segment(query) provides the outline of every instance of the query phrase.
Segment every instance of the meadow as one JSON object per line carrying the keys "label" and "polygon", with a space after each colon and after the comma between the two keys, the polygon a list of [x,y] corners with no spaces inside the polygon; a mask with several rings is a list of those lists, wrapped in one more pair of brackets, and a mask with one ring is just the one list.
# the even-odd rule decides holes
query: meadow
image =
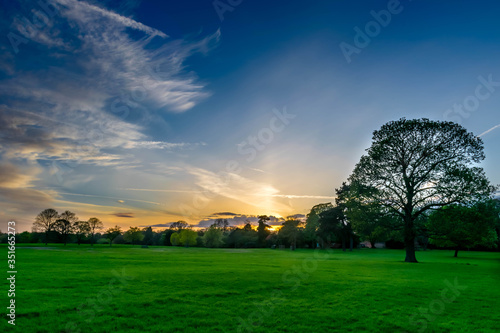
{"label": "meadow", "polygon": [[[458,258],[453,258],[453,251],[417,251],[418,264],[403,263],[403,250],[361,249],[350,252],[334,251],[250,249],[224,249],[124,246],[54,245],[35,247],[18,243],[16,254],[17,269],[16,284],[16,327],[9,325],[5,316],[0,325],[0,331],[33,332],[369,332],[498,332],[500,319],[500,253],[462,252]],[[7,304],[5,291],[2,304]]]}

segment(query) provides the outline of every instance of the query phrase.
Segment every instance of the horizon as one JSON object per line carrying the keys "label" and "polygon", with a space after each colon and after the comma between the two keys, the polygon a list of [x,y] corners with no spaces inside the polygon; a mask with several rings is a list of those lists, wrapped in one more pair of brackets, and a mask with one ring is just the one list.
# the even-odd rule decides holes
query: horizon
{"label": "horizon", "polygon": [[[500,26],[496,17],[500,4],[487,0],[481,6],[463,1],[450,5],[425,1],[365,1],[358,3],[244,2],[225,11],[214,8],[212,2],[191,1],[166,3],[57,0],[46,8],[35,2],[5,4],[2,16],[0,83],[0,206],[3,219],[17,221],[18,231],[30,231],[36,215],[45,208],[74,211],[83,221],[96,216],[108,227],[163,225],[180,220],[202,228],[218,216],[240,224],[259,215],[275,216],[275,222],[294,214],[305,216],[315,204],[335,201],[335,189],[341,186],[371,143],[372,132],[391,120],[421,118],[457,122],[484,140],[486,159],[481,165],[492,184],[500,184],[499,170],[500,120],[496,107],[500,101],[500,72],[494,70],[500,53]],[[34,13],[42,13],[44,18],[33,21]],[[26,18],[38,25],[26,27]]]}

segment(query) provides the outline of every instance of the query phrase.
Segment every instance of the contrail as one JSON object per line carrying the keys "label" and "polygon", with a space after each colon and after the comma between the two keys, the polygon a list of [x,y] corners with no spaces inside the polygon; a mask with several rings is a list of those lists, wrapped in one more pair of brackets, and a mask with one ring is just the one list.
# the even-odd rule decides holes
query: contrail
{"label": "contrail", "polygon": [[496,129],[497,128],[499,128],[500,126],[500,124],[497,125],[489,129],[478,136],[479,137],[481,137]]}

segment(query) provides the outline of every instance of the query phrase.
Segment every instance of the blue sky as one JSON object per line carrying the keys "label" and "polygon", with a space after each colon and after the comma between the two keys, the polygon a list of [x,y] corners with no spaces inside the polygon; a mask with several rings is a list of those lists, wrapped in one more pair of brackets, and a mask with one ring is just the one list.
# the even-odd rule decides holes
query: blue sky
{"label": "blue sky", "polygon": [[36,214],[46,207],[75,211],[82,220],[97,215],[107,226],[160,225],[181,219],[196,224],[217,217],[228,217],[239,223],[261,213],[279,217],[307,213],[314,204],[334,200],[334,189],[346,179],[370,142],[372,132],[388,121],[405,117],[456,121],[483,138],[487,158],[482,165],[493,184],[500,184],[498,148],[500,141],[500,118],[497,108],[500,101],[500,24],[496,16],[500,7],[495,1],[314,1],[101,1],[45,0],[43,7],[36,1],[2,2],[0,73],[0,213],[3,219],[15,219],[22,229],[28,230]]}

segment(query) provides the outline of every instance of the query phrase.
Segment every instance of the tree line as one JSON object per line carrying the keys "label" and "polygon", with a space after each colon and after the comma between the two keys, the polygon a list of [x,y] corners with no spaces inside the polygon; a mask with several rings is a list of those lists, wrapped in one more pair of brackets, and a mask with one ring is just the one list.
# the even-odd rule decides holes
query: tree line
{"label": "tree line", "polygon": [[[217,219],[210,227],[196,230],[185,221],[173,222],[167,230],[156,231],[149,227],[140,228],[132,226],[124,232],[118,225],[104,230],[103,223],[95,216],[87,221],[79,221],[74,212],[66,211],[59,215],[55,209],[47,209],[38,214],[33,225],[33,231],[17,234],[17,243],[33,243],[48,242],[87,244],[121,244],[144,245],[225,248],[289,248],[293,251],[297,248],[324,248],[339,247],[344,251],[351,250],[363,241],[369,242],[373,248],[376,242],[385,242],[388,248],[404,248],[404,236],[400,224],[394,216],[388,215],[377,206],[359,207],[358,202],[350,197],[352,193],[350,186],[345,183],[336,190],[337,198],[334,203],[324,203],[313,206],[304,221],[290,217],[285,220],[277,231],[268,224],[271,217],[260,215],[256,226],[248,222],[241,227],[230,226],[227,219]],[[428,248],[454,248],[456,257],[460,248],[472,249],[478,246],[482,249],[496,247],[500,248],[500,199],[477,203],[473,206],[449,205],[417,220],[418,235],[416,244],[424,250]]]}
{"label": "tree line", "polygon": [[240,228],[229,226],[226,220],[220,219],[208,228],[196,231],[183,221],[176,222],[166,231],[160,232],[132,227],[124,232],[117,226],[108,229],[101,235],[102,223],[96,218],[80,222],[73,212],[66,211],[59,215],[54,209],[46,209],[36,217],[33,230],[44,234],[45,244],[53,233],[65,244],[70,236],[80,244],[83,239],[92,243],[106,239],[110,245],[114,242],[151,243],[151,239],[156,239],[156,245],[227,247],[249,247],[288,246],[292,249],[299,247],[328,247],[338,243],[345,251],[348,245],[351,249],[362,240],[373,244],[380,241],[395,245],[400,244],[406,251],[405,262],[417,262],[415,252],[419,247],[436,246],[455,247],[455,257],[461,248],[471,248],[477,246],[498,247],[500,235],[499,200],[494,196],[498,188],[492,185],[478,164],[485,158],[482,140],[457,123],[419,119],[401,119],[387,123],[373,133],[372,144],[361,158],[348,178],[336,192],[337,197],[334,203],[325,203],[313,206],[305,221],[288,218],[277,232],[268,225],[269,217],[260,215],[256,228],[249,223]]}

